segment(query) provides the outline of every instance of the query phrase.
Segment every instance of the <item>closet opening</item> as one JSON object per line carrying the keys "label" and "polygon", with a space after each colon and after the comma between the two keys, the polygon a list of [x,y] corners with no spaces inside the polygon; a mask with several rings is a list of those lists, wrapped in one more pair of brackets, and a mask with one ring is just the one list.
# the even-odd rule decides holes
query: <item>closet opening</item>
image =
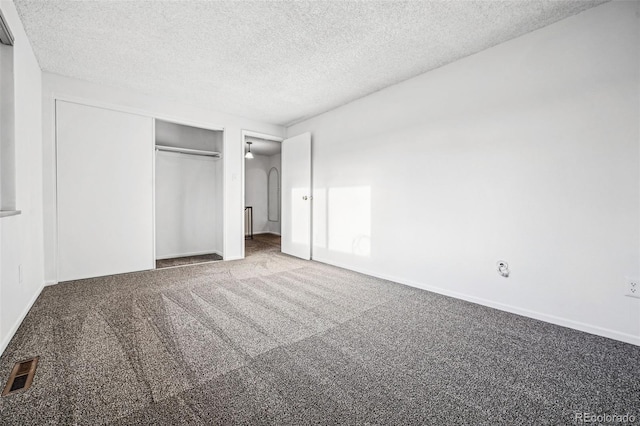
{"label": "closet opening", "polygon": [[221,161],[223,145],[223,131],[201,128],[155,119],[155,240],[156,268],[163,268],[223,260],[223,162]]}
{"label": "closet opening", "polygon": [[255,256],[265,252],[281,251],[281,240],[280,236],[281,228],[281,139],[254,136],[245,133],[243,137],[245,155],[244,160],[244,201],[245,257]]}

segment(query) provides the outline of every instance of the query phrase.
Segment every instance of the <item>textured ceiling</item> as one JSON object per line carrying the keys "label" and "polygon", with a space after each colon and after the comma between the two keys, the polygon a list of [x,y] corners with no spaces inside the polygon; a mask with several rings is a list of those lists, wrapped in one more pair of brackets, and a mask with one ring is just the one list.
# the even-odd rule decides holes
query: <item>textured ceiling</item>
{"label": "textured ceiling", "polygon": [[281,1],[277,2],[227,1],[120,1],[14,0],[43,70],[107,85],[120,87],[268,122],[287,125],[326,111],[381,89],[549,24],[604,2],[600,0],[440,1]]}

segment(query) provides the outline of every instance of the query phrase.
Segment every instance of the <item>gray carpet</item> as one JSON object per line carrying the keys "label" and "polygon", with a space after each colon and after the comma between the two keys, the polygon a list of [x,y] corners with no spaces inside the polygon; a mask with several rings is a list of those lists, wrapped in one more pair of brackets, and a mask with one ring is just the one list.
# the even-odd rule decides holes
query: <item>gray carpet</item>
{"label": "gray carpet", "polygon": [[258,234],[254,235],[253,239],[245,240],[245,256],[250,257],[253,255],[263,251],[274,251],[279,252],[281,248],[281,236],[269,233],[264,234]]}
{"label": "gray carpet", "polygon": [[261,249],[248,248],[249,257],[244,261],[220,262],[64,283],[45,288],[0,361],[0,373],[5,381],[14,362],[36,355],[41,355],[33,386],[27,391],[0,399],[1,425],[59,424],[169,425],[204,424],[433,424],[437,425],[572,424],[574,412],[640,415],[640,348],[313,262],[302,261],[277,253],[277,245],[264,244]]}
{"label": "gray carpet", "polygon": [[156,260],[156,268],[162,268],[180,266],[198,263],[209,262],[214,261],[218,261],[224,259],[219,255],[214,253],[212,254],[198,255],[192,256],[176,257],[178,258],[160,259]]}

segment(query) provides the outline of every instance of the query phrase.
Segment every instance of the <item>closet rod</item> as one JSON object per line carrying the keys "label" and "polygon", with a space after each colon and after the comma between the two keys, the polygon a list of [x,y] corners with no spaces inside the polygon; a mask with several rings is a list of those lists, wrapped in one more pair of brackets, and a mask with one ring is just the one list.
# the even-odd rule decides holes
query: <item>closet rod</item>
{"label": "closet rod", "polygon": [[200,150],[184,148],[166,146],[160,145],[156,145],[156,150],[160,151],[173,152],[191,155],[206,156],[217,158],[221,158],[221,154],[220,152]]}

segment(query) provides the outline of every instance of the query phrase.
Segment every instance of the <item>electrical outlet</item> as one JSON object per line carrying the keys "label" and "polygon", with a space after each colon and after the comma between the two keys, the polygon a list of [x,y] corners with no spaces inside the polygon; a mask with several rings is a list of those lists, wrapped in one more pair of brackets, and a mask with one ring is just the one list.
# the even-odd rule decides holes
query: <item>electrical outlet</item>
{"label": "electrical outlet", "polygon": [[640,299],[640,280],[636,279],[627,278],[626,283],[626,296],[628,296]]}

